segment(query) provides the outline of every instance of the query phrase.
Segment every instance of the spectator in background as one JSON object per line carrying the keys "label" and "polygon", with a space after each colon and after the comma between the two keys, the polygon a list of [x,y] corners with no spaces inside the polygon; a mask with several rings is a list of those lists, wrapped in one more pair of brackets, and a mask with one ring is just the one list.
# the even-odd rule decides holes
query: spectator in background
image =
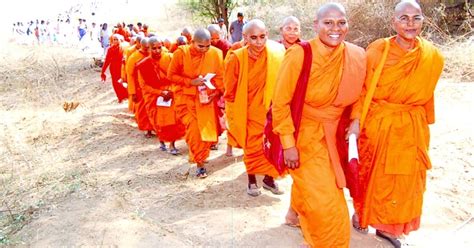
{"label": "spectator in background", "polygon": [[228,33],[227,28],[224,22],[224,19],[223,18],[219,18],[218,21],[218,23],[220,31],[220,35],[221,39],[227,40],[228,38]]}
{"label": "spectator in background", "polygon": [[229,30],[231,37],[231,43],[233,43],[238,42],[242,40],[242,32],[244,24],[245,24],[243,19],[244,19],[243,13],[239,12],[237,15],[237,20],[231,23]]}
{"label": "spectator in background", "polygon": [[100,39],[101,45],[104,50],[104,56],[106,52],[108,47],[110,46],[110,37],[111,33],[109,29],[108,30],[108,25],[109,24],[106,23],[102,24],[102,28],[100,32]]}

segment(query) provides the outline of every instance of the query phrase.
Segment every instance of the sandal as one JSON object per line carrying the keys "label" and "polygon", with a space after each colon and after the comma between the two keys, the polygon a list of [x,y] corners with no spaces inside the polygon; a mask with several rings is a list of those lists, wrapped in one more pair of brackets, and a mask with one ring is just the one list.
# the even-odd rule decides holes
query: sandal
{"label": "sandal", "polygon": [[365,234],[369,233],[368,232],[368,228],[364,228],[360,227],[360,225],[358,215],[356,218],[356,214],[353,214],[352,218],[351,219],[353,228],[360,233]]}
{"label": "sandal", "polygon": [[163,142],[160,146],[160,150],[163,151],[167,151],[167,148],[165,144]]}
{"label": "sandal", "polygon": [[261,193],[261,192],[257,185],[252,183],[253,184],[249,184],[247,190],[247,194],[251,196],[256,197],[260,195]]}
{"label": "sandal", "polygon": [[401,242],[396,238],[389,236],[383,232],[378,230],[376,230],[376,236],[377,236],[384,239],[388,241],[396,248],[401,248]]}
{"label": "sandal", "polygon": [[280,190],[276,182],[273,182],[273,186],[269,184],[266,183],[264,179],[262,182],[263,184],[263,188],[270,191],[271,192],[276,195],[280,195],[284,194],[284,191]]}
{"label": "sandal", "polygon": [[170,149],[170,154],[176,156],[180,155],[181,154],[179,150],[176,148],[172,148],[174,149]]}
{"label": "sandal", "polygon": [[196,172],[196,177],[201,178],[199,179],[203,179],[207,177],[208,176],[207,174],[207,170],[205,168],[201,167],[202,168],[198,168]]}

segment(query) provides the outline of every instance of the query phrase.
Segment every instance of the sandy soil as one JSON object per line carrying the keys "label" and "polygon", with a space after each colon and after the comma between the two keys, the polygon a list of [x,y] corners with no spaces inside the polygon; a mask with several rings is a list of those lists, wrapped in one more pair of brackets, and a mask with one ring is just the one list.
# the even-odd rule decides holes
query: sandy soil
{"label": "sandy soil", "polygon": [[[303,242],[300,230],[282,225],[289,202],[289,193],[277,197],[266,191],[256,199],[245,194],[246,178],[241,151],[235,150],[235,158],[224,157],[225,137],[220,140],[220,149],[211,153],[208,168],[210,175],[205,181],[186,176],[187,171],[194,172],[194,167],[187,163],[187,148],[182,140],[177,145],[184,155],[175,157],[158,149],[159,143],[154,139],[147,139],[138,130],[125,104],[116,103],[110,83],[101,84],[98,72],[88,67],[89,60],[80,54],[69,52],[63,64],[58,57],[66,51],[37,49],[34,53],[21,48],[4,55],[6,68],[22,67],[15,74],[2,69],[0,96],[0,134],[1,141],[0,179],[2,183],[0,217],[3,221],[0,232],[6,245],[22,244],[35,247],[60,246],[180,247],[296,247]],[[429,171],[421,229],[405,239],[408,247],[474,247],[474,242],[468,240],[474,231],[473,211],[474,207],[472,143],[474,135],[472,118],[474,83],[458,83],[442,80],[436,92],[437,122],[432,128],[432,150],[433,169]],[[388,243],[375,237],[373,233],[362,235],[352,230],[351,247],[391,247]],[[51,57],[61,62],[56,68],[59,76],[45,77],[38,68],[43,63],[52,63]],[[62,109],[63,101],[79,101],[79,107],[70,113]],[[292,179],[286,178],[279,182],[284,191],[289,192]],[[22,81],[21,75],[31,69],[38,83],[32,83],[30,75]],[[23,216],[24,222],[8,221],[10,215]],[[23,226],[5,237],[14,224]],[[44,57],[35,64],[31,59],[36,57]],[[351,200],[347,196],[347,203],[351,210]]]}

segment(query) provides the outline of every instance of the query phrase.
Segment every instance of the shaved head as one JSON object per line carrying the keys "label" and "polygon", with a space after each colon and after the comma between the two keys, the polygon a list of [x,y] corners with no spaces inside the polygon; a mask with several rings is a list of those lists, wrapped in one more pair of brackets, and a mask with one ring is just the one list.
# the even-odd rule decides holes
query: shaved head
{"label": "shaved head", "polygon": [[177,42],[178,46],[180,45],[184,45],[188,43],[188,41],[186,37],[184,36],[180,36],[177,38]]}
{"label": "shaved head", "polygon": [[317,14],[316,16],[317,20],[323,19],[327,14],[329,12],[334,10],[338,11],[344,15],[345,17],[346,15],[346,11],[343,5],[339,3],[330,2],[323,5],[318,9]]}
{"label": "shaved head", "polygon": [[403,14],[406,10],[408,8],[419,10],[420,13],[422,13],[421,7],[420,6],[416,1],[412,0],[402,0],[402,1],[398,3],[395,7],[395,15],[398,16]]}
{"label": "shaved head", "polygon": [[150,39],[145,37],[141,39],[140,44],[143,46],[148,46],[149,44]]}
{"label": "shaved head", "polygon": [[289,17],[284,18],[280,27],[280,33],[282,38],[282,42],[285,47],[285,48],[289,48],[299,40],[301,33],[301,26],[300,22],[296,17],[292,16],[287,16]]}
{"label": "shaved head", "polygon": [[216,24],[211,24],[210,26],[209,24],[207,28],[211,35],[216,33],[219,34],[220,34],[220,27]]}
{"label": "shaved head", "polygon": [[199,41],[197,42],[206,41],[210,41],[211,37],[210,32],[206,29],[200,28],[195,31],[193,37],[193,41]]}
{"label": "shaved head", "polygon": [[266,30],[266,26],[263,21],[262,21],[258,19],[254,19],[246,23],[243,27],[243,34],[246,34],[250,32],[250,30],[256,29],[265,30]]}
{"label": "shaved head", "polygon": [[299,19],[293,16],[289,16],[285,18],[284,18],[280,27],[284,27],[290,24],[295,24],[299,26],[300,26],[300,22]]}
{"label": "shaved head", "polygon": [[153,44],[158,43],[162,44],[161,43],[161,41],[158,37],[154,36],[150,38],[149,39],[148,41],[150,46],[153,46]]}
{"label": "shaved head", "polygon": [[181,33],[181,35],[185,36],[190,35],[191,35],[191,31],[192,32],[190,27],[187,27],[183,28],[183,29]]}

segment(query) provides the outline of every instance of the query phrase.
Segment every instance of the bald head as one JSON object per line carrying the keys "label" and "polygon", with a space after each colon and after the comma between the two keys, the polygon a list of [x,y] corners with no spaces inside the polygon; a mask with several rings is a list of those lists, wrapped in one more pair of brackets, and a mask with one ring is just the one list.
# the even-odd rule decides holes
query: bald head
{"label": "bald head", "polygon": [[195,31],[193,37],[193,41],[201,42],[204,41],[210,41],[211,37],[210,32],[206,29],[200,28]]}
{"label": "bald head", "polygon": [[153,44],[157,43],[161,44],[161,41],[158,37],[154,36],[152,38],[151,36],[148,40],[149,45],[152,46],[153,46]]}
{"label": "bald head", "polygon": [[183,28],[183,29],[181,33],[181,35],[185,36],[190,35],[191,35],[191,28],[187,27]]}
{"label": "bald head", "polygon": [[282,28],[291,24],[296,24],[294,25],[300,26],[300,22],[299,19],[293,16],[289,16],[285,18],[284,18],[280,27]]}
{"label": "bald head", "polygon": [[211,35],[214,34],[220,34],[220,29],[218,25],[216,24],[210,24],[212,25],[208,25],[207,30],[209,31]]}
{"label": "bald head", "polygon": [[265,30],[266,32],[266,27],[263,21],[262,21],[258,19],[254,19],[246,23],[243,27],[243,34],[247,34],[252,30],[258,29],[259,30]]}
{"label": "bald head", "polygon": [[398,16],[402,15],[409,9],[416,11],[419,11],[420,15],[422,12],[420,5],[415,1],[413,0],[401,0],[395,7],[395,16]]}
{"label": "bald head", "polygon": [[333,11],[337,11],[346,16],[346,11],[344,7],[344,6],[339,3],[330,2],[323,5],[318,9],[316,17],[318,21],[326,17],[329,12]]}
{"label": "bald head", "polygon": [[177,39],[177,44],[178,46],[182,45],[186,45],[188,42],[187,38],[184,36],[179,36]]}
{"label": "bald head", "polygon": [[301,26],[300,22],[297,18],[293,16],[289,16],[284,19],[280,27],[280,33],[282,38],[282,42],[285,47],[285,48],[289,48],[299,40],[301,32]]}
{"label": "bald head", "polygon": [[140,43],[142,48],[145,47],[147,48],[149,45],[149,38],[144,37],[144,38],[141,39]]}

